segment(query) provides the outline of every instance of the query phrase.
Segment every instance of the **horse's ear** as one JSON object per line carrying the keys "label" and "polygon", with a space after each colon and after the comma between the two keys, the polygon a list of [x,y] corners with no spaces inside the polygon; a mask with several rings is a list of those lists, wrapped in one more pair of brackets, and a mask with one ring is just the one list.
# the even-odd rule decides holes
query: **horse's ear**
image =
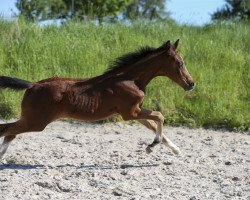
{"label": "horse's ear", "polygon": [[173,50],[176,50],[178,46],[179,42],[179,39],[176,39],[178,40],[174,43],[173,48]]}
{"label": "horse's ear", "polygon": [[169,50],[171,45],[170,42],[170,40],[169,40],[163,44],[160,48],[167,50]]}

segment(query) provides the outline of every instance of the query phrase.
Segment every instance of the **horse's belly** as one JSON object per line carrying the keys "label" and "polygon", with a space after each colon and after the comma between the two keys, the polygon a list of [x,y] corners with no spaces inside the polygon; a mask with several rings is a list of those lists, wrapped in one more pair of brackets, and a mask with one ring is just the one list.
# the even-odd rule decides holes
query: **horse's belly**
{"label": "horse's belly", "polygon": [[88,121],[95,121],[99,120],[104,119],[112,115],[117,113],[115,108],[111,108],[107,109],[108,108],[103,108],[101,109],[93,110],[77,109],[78,110],[72,109],[70,112],[64,113],[67,114],[63,117],[67,117],[81,120]]}

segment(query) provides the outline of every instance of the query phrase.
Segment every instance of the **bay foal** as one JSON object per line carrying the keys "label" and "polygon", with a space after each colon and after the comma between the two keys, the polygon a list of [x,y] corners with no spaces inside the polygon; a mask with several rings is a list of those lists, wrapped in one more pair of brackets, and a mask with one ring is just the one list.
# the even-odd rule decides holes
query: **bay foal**
{"label": "bay foal", "polygon": [[0,159],[4,155],[11,141],[20,133],[42,131],[48,124],[57,119],[62,118],[73,118],[88,121],[93,121],[103,119],[111,115],[116,114],[121,115],[124,120],[137,120],[151,130],[156,134],[152,144],[147,146],[146,152],[150,153],[155,145],[162,142],[172,150],[176,155],[180,152],[179,148],[174,144],[162,133],[164,118],[160,112],[147,110],[142,108],[146,87],[151,80],[158,76],[167,76],[186,90],[192,90],[195,85],[185,66],[184,61],[176,50],[178,45],[179,39],[173,45],[168,41],[158,48],[145,47],[135,52],[127,54],[117,59],[109,69],[103,74],[99,76],[91,78],[76,79],[68,78],[50,78],[34,83],[15,78],[0,76],[0,88],[9,88],[19,90],[25,89],[26,91],[23,98],[21,116],[19,120],[15,122],[0,125],[0,137],[4,137],[4,141],[0,148]]}

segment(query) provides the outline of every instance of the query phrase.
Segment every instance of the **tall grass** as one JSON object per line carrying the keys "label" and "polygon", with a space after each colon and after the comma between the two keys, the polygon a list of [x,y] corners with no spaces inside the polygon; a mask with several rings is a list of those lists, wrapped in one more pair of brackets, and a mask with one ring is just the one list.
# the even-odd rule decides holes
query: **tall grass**
{"label": "tall grass", "polygon": [[[191,92],[185,92],[166,78],[157,78],[151,82],[147,89],[147,95],[143,106],[150,109],[159,110],[165,115],[167,124],[176,125],[215,127],[225,127],[246,130],[250,128],[250,32],[249,25],[235,23],[226,25],[209,25],[202,27],[182,26],[160,23],[152,24],[139,22],[131,25],[113,24],[99,26],[89,23],[67,23],[61,26],[39,26],[22,21],[16,22],[8,22],[0,19],[0,75],[13,76],[32,81],[37,81],[51,76],[70,77],[91,77],[101,74],[116,57],[135,50],[146,45],[157,47],[167,40],[175,41],[177,37],[181,39],[180,51],[193,78],[197,84],[197,88]],[[10,117],[17,116],[20,111],[20,103],[23,92],[0,90],[0,117]]]}

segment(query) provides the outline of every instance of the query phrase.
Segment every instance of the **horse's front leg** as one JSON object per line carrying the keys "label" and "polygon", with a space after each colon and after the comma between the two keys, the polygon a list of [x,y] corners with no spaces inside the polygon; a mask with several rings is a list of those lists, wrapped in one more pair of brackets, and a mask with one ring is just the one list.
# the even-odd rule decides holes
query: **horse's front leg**
{"label": "horse's front leg", "polygon": [[151,153],[153,147],[162,142],[163,136],[162,132],[163,130],[164,117],[163,116],[160,112],[156,111],[150,111],[145,109],[141,109],[138,104],[129,111],[131,112],[125,112],[121,113],[122,116],[124,120],[137,120],[141,119],[148,120],[153,120],[156,124],[157,125],[155,138],[151,144],[147,146],[146,151],[147,153]]}
{"label": "horse's front leg", "polygon": [[164,117],[160,112],[156,111],[151,111],[143,109],[137,115],[139,119],[153,120],[156,124],[157,125],[156,128],[155,137],[152,143],[147,146],[146,151],[148,154],[152,152],[152,148],[158,144],[162,142],[163,138],[163,129]]}
{"label": "horse's front leg", "polygon": [[[163,132],[162,134],[163,136],[162,141],[164,145],[168,147],[172,150],[174,154],[180,154],[180,150],[179,147],[177,147]],[[157,131],[157,124],[152,120],[142,119],[138,119],[140,120],[136,120],[145,126],[149,129],[153,131],[156,135]]]}

